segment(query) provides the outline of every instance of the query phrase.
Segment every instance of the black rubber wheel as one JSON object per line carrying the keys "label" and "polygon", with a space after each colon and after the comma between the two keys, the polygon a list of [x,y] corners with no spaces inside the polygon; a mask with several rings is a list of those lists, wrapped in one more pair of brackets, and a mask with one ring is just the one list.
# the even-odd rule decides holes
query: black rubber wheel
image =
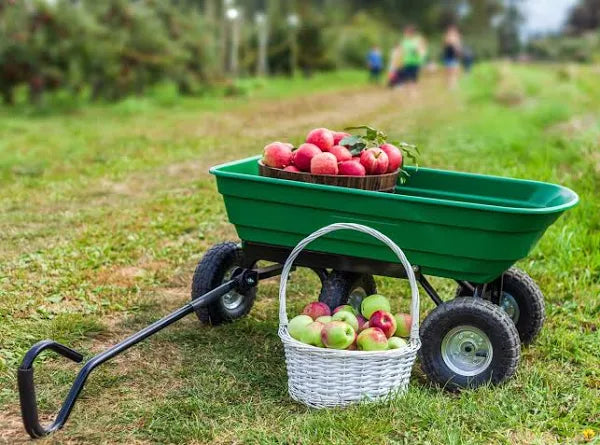
{"label": "black rubber wheel", "polygon": [[520,356],[520,346],[518,334],[514,324],[508,315],[502,309],[488,301],[479,298],[459,297],[435,308],[425,319],[420,330],[422,345],[419,354],[422,369],[431,381],[451,391],[456,391],[463,388],[475,388],[487,383],[500,384],[515,374]]}
{"label": "black rubber wheel", "polygon": [[360,300],[365,297],[376,293],[377,289],[375,281],[372,275],[347,272],[337,271],[333,270],[323,282],[319,297],[319,301],[327,304],[332,310],[341,305],[346,304],[351,304],[360,307]]}
{"label": "black rubber wheel", "polygon": [[[541,330],[545,319],[545,312],[544,297],[540,289],[531,277],[525,272],[515,267],[513,267],[504,273],[503,280],[503,293],[499,297],[498,295],[488,296],[491,302],[500,306],[507,312],[515,324],[522,343],[527,345],[533,342]],[[472,296],[468,290],[459,286],[457,292],[457,296]]]}
{"label": "black rubber wheel", "polygon": [[[228,279],[235,268],[242,265],[242,250],[235,242],[224,242],[211,247],[205,254],[195,269],[192,285],[192,300],[198,298],[221,284]],[[258,289],[255,287],[243,293],[232,291],[209,305],[197,309],[196,314],[201,322],[206,324],[217,325],[235,320],[244,316],[251,310]]]}

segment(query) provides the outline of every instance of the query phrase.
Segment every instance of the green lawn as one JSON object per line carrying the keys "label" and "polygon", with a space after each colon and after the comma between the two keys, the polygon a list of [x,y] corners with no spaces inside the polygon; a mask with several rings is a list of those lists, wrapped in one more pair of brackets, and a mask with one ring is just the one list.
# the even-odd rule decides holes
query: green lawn
{"label": "green lawn", "polygon": [[[360,406],[342,410],[312,411],[288,399],[282,349],[277,334],[277,279],[262,283],[251,315],[231,325],[209,328],[189,317],[123,355],[93,374],[65,429],[40,443],[501,443],[578,443],[600,433],[600,196],[600,90],[597,71],[584,67],[481,65],[453,92],[445,92],[436,76],[425,79],[418,99],[364,85],[364,73],[346,72],[293,81],[283,79],[252,85],[247,97],[233,98],[180,99],[166,92],[113,105],[82,107],[59,113],[32,114],[25,111],[0,110],[0,439],[13,444],[28,440],[20,425],[15,371],[24,352],[35,341],[50,337],[92,355],[187,301],[191,274],[202,253],[214,243],[237,238],[207,168],[217,163],[259,153],[266,142],[278,139],[298,142],[312,126],[341,127],[369,122],[399,139],[417,143],[423,153],[422,165],[556,182],[576,190],[582,202],[553,225],[532,253],[519,264],[536,280],[546,295],[547,322],[537,342],[524,350],[517,376],[505,385],[451,394],[431,386],[416,366],[407,396],[384,405]],[[50,355],[36,371],[41,408],[50,414],[65,394],[78,367]],[[290,282],[291,314],[319,294],[315,275],[300,270]],[[407,283],[377,278],[381,292],[407,305]],[[433,280],[448,299],[454,293],[452,282]],[[434,306],[427,300],[422,306],[422,318]]]}

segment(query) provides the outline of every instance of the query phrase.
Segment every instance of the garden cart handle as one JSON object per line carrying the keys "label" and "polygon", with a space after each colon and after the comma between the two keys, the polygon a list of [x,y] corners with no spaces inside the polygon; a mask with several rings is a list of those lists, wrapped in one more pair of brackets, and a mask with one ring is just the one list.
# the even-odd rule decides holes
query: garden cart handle
{"label": "garden cart handle", "polygon": [[414,344],[420,344],[419,335],[419,292],[414,270],[403,252],[391,239],[380,232],[367,226],[353,223],[335,223],[324,227],[314,232],[299,242],[289,255],[283,267],[280,278],[279,302],[279,319],[280,329],[288,325],[288,319],[286,307],[286,299],[287,279],[294,261],[305,247],[315,240],[328,233],[340,230],[352,230],[362,232],[371,236],[377,239],[391,249],[405,269],[407,277],[409,281],[411,290],[411,305],[410,310],[412,321],[410,333],[410,342]]}
{"label": "garden cart handle", "polygon": [[281,266],[277,265],[256,270],[238,269],[234,272],[232,279],[222,284],[161,319],[155,322],[117,344],[91,358],[82,367],[76,377],[63,404],[60,409],[55,420],[48,426],[41,425],[39,421],[35,389],[33,364],[38,355],[47,349],[52,350],[76,362],[80,362],[84,359],[81,354],[61,344],[51,340],[45,340],[37,343],[27,352],[18,371],[18,384],[22,416],[25,429],[32,438],[39,438],[47,435],[59,429],[65,424],[82,389],[90,373],[98,366],[145,339],[191,313],[199,307],[207,305],[234,289],[242,289],[256,286],[259,280],[268,278],[279,273]]}

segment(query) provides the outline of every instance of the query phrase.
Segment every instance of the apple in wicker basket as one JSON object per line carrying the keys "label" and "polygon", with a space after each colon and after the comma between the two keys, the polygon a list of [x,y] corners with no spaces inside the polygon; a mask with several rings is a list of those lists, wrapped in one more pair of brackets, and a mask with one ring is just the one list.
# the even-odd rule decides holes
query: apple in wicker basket
{"label": "apple in wicker basket", "polygon": [[388,340],[386,336],[382,330],[378,328],[370,327],[359,334],[357,338],[357,346],[359,350],[368,351],[380,351],[388,349]]}
{"label": "apple in wicker basket", "polygon": [[381,310],[391,312],[390,304],[387,298],[381,295],[375,294],[365,298],[361,303],[361,313],[366,319],[370,319],[371,317],[376,311]]}
{"label": "apple in wicker basket", "polygon": [[345,147],[337,145],[334,145],[329,151],[329,153],[333,154],[336,158],[338,162],[342,162],[351,160],[352,159],[352,155],[349,150]]}
{"label": "apple in wicker basket", "polygon": [[391,313],[382,310],[378,310],[372,314],[369,323],[371,327],[378,328],[382,330],[386,336],[388,338],[392,337],[396,331],[397,326],[396,321],[394,317]]}
{"label": "apple in wicker basket", "polygon": [[311,159],[310,170],[311,174],[322,175],[338,175],[338,163],[337,159],[333,154],[329,153],[320,153],[315,156]]}
{"label": "apple in wicker basket", "polygon": [[341,321],[332,321],[324,325],[321,335],[322,342],[327,348],[336,349],[346,349],[354,342],[356,334],[353,328],[348,323]]}
{"label": "apple in wicker basket", "polygon": [[393,336],[388,339],[388,349],[401,349],[407,346],[408,344],[404,339],[397,337]]}
{"label": "apple in wicker basket", "polygon": [[303,314],[309,316],[312,320],[316,320],[318,318],[322,316],[331,316],[331,311],[328,305],[324,303],[320,302],[311,302],[304,307]]}
{"label": "apple in wicker basket", "polygon": [[351,136],[351,134],[346,132],[342,132],[334,131],[333,134],[334,141],[334,145],[339,145],[340,141],[345,138]]}
{"label": "apple in wicker basket", "polygon": [[314,144],[318,147],[323,151],[329,151],[334,145],[334,139],[333,132],[325,128],[318,128],[310,131],[307,136],[306,141],[308,143]]}
{"label": "apple in wicker basket", "polygon": [[356,316],[358,314],[356,310],[353,306],[347,304],[345,305],[341,305],[337,307],[333,310],[333,314],[335,314],[341,311],[344,311],[349,312]]}
{"label": "apple in wicker basket", "polygon": [[387,155],[384,151],[377,147],[373,147],[363,151],[360,157],[360,161],[369,175],[378,175],[386,173],[389,165],[389,160]]}
{"label": "apple in wicker basket", "polygon": [[359,325],[359,332],[369,327],[368,324],[368,320],[365,319],[362,315],[358,314],[357,316],[357,320]]}
{"label": "apple in wicker basket", "polygon": [[321,335],[324,325],[322,322],[314,321],[306,326],[302,331],[300,335],[300,341],[306,344],[319,347],[324,347],[323,343],[321,339]]}
{"label": "apple in wicker basket", "polygon": [[359,324],[356,316],[352,313],[348,311],[339,311],[332,316],[332,321],[342,321],[348,323],[352,327],[355,332],[357,332],[359,328]]}
{"label": "apple in wicker basket", "polygon": [[310,143],[303,143],[297,150],[293,152],[293,164],[299,169],[303,171],[310,171],[311,161],[313,157],[321,153],[322,153],[321,149],[315,145]]}
{"label": "apple in wicker basket", "polygon": [[340,175],[353,176],[366,176],[366,171],[363,165],[358,161],[353,159],[338,163],[338,171]]}
{"label": "apple in wicker basket", "polygon": [[291,164],[292,158],[292,149],[289,144],[278,142],[274,142],[269,144],[264,147],[263,163],[269,167],[278,168],[283,168]]}
{"label": "apple in wicker basket", "polygon": [[313,323],[313,319],[310,316],[302,314],[304,315],[299,315],[291,319],[288,325],[288,331],[291,337],[295,339],[300,341],[304,332],[309,324]]}
{"label": "apple in wicker basket", "polygon": [[394,316],[397,325],[397,329],[395,335],[401,337],[409,337],[412,323],[412,319],[411,315],[404,313],[399,313]]}
{"label": "apple in wicker basket", "polygon": [[403,161],[403,156],[401,150],[392,144],[385,143],[379,146],[382,151],[386,153],[389,161],[387,172],[393,172],[402,167]]}

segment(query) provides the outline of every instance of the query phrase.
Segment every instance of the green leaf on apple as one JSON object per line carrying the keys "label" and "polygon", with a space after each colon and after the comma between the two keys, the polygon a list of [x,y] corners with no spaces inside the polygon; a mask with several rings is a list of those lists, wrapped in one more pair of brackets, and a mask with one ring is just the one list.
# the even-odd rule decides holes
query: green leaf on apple
{"label": "green leaf on apple", "polygon": [[358,143],[362,141],[362,138],[359,136],[347,136],[340,140],[341,141],[337,144],[339,145],[346,146],[353,146]]}

